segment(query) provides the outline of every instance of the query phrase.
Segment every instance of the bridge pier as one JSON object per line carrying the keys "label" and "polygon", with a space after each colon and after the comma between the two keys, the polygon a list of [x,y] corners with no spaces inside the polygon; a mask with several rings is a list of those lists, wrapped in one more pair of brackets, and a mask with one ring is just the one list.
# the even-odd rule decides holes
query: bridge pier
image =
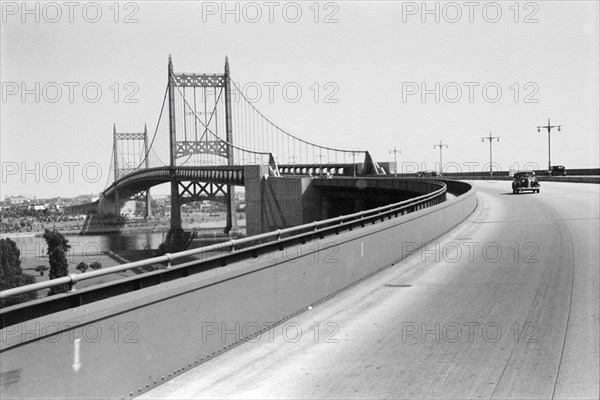
{"label": "bridge pier", "polygon": [[236,233],[239,229],[237,219],[237,215],[235,207],[235,187],[232,185],[227,185],[226,204],[227,208],[226,219],[226,226],[224,230],[224,234]]}
{"label": "bridge pier", "polygon": [[178,230],[182,229],[181,211],[180,209],[179,182],[175,178],[175,173],[171,172],[171,183],[170,181],[171,188],[171,192],[170,207],[171,211],[170,222],[170,231]]}
{"label": "bridge pier", "polygon": [[98,209],[99,214],[109,214],[113,213],[119,216],[120,212],[118,197],[116,196],[112,198],[101,196],[99,200],[99,204]]}
{"label": "bridge pier", "polygon": [[120,203],[119,192],[117,191],[115,191],[115,202],[114,209],[113,211],[116,216],[120,215],[120,209],[121,211]]}
{"label": "bridge pier", "polygon": [[153,219],[153,215],[152,211],[151,202],[150,189],[149,187],[146,191],[145,197],[146,213],[145,218],[148,219]]}

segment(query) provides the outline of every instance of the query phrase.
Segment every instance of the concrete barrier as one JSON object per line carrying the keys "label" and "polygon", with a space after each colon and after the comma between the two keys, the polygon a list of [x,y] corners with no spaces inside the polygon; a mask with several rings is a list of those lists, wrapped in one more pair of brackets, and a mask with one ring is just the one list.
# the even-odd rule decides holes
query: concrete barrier
{"label": "concrete barrier", "polygon": [[[482,178],[489,177],[489,170],[487,171],[464,171],[458,172],[444,171],[444,177],[454,179],[458,177],[466,178],[469,177]],[[574,169],[566,168],[566,177],[591,176],[600,176],[600,168]],[[504,171],[494,171],[494,177],[508,177],[510,172],[506,170]],[[548,176],[548,170],[544,169],[540,170],[536,168],[534,171],[537,176]]]}
{"label": "concrete barrier", "polygon": [[[577,183],[593,183],[600,184],[600,176],[550,176],[536,175],[536,176],[540,182],[554,182]],[[512,181],[514,178],[507,176],[459,176],[453,177],[443,176],[444,179],[462,180],[466,181],[483,180],[491,182],[498,181]]]}
{"label": "concrete barrier", "polygon": [[131,398],[151,389],[247,340],[262,334],[279,324],[404,258],[419,245],[429,242],[459,224],[473,212],[477,205],[477,193],[467,183],[448,181],[455,193],[465,193],[449,201],[414,212],[320,239],[299,244],[198,274],[9,326],[1,330],[0,367],[0,389],[4,398]]}

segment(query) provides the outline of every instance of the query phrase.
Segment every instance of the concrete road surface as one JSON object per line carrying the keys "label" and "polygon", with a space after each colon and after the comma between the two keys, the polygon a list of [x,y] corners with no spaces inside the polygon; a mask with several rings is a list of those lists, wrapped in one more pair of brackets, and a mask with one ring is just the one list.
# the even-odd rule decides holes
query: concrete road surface
{"label": "concrete road surface", "polygon": [[592,184],[542,182],[541,193],[512,195],[510,182],[479,182],[474,183],[479,190],[479,207],[467,221],[414,255],[262,336],[254,343],[245,343],[143,395],[142,399],[249,398],[436,398],[599,399],[599,240],[600,186]]}

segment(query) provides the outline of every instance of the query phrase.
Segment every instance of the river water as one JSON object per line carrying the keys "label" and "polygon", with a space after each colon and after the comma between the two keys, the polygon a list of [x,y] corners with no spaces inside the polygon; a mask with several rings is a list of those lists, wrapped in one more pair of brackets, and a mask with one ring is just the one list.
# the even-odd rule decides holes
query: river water
{"label": "river water", "polygon": [[[128,233],[81,236],[83,235],[67,234],[64,235],[71,247],[67,255],[67,259],[71,263],[78,259],[89,263],[96,261],[101,261],[103,252],[110,251],[117,253],[125,251],[136,250],[141,250],[147,248],[156,249],[164,240],[167,232],[146,232],[144,233]],[[13,237],[9,234],[3,234],[2,237],[10,237],[17,245],[21,252],[21,263],[23,268],[29,268],[41,264],[47,264],[46,243],[42,237],[32,236],[21,236]]]}
{"label": "river water", "polygon": [[[167,230],[149,232],[125,232],[112,234],[92,235],[81,235],[73,233],[62,233],[71,247],[66,254],[69,273],[79,273],[75,267],[82,261],[87,263],[100,262],[103,268],[115,266],[122,263],[123,258],[119,259],[106,254],[110,252],[129,257],[126,252],[138,250],[156,249],[166,240]],[[21,267],[25,273],[35,276],[38,282],[48,280],[48,271],[41,275],[33,270],[36,266],[41,265],[49,266],[46,242],[42,236],[42,232],[27,234],[0,233],[0,238],[9,238],[15,242],[20,250]],[[199,219],[195,225],[188,220],[184,229],[198,231],[203,240],[199,238],[192,244],[191,248],[209,244],[205,240],[221,239],[225,222],[215,218],[205,221]],[[77,284],[78,289],[133,275],[137,272],[131,271],[108,275],[84,281]],[[245,221],[241,220],[240,226],[244,232]],[[227,240],[226,236],[221,240]]]}

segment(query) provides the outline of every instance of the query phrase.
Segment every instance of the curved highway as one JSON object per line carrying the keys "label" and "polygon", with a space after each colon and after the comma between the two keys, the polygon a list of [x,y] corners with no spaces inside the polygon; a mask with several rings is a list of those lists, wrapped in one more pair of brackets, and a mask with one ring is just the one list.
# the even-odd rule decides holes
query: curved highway
{"label": "curved highway", "polygon": [[474,182],[479,191],[479,206],[468,220],[408,258],[254,340],[243,344],[143,395],[142,399],[243,398],[474,398],[599,399],[599,322],[599,275],[600,185],[542,182],[541,193],[513,195],[509,182]]}

